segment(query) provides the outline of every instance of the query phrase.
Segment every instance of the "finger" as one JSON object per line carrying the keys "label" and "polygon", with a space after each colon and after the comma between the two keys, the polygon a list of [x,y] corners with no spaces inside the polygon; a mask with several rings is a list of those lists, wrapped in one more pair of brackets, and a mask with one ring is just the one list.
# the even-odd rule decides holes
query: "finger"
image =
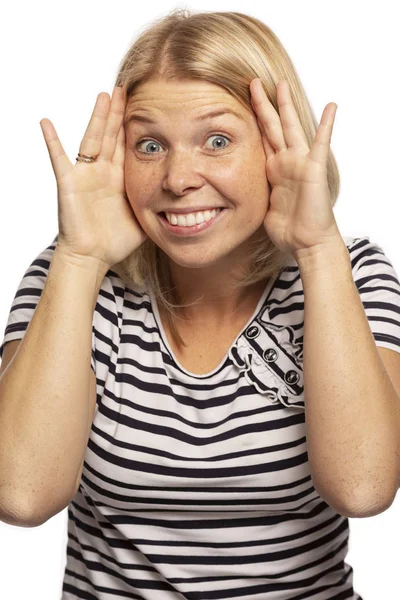
{"label": "finger", "polygon": [[112,158],[112,162],[116,164],[123,165],[125,158],[125,130],[124,125],[122,122],[117,138],[116,145],[114,154]]}
{"label": "finger", "polygon": [[117,140],[125,110],[125,104],[122,87],[115,86],[111,98],[111,103],[103,138],[99,159],[110,160],[112,159],[116,148]]}
{"label": "finger", "polygon": [[59,139],[53,124],[49,119],[45,118],[40,121],[40,125],[42,130],[49,154],[53,170],[57,181],[59,181],[73,166],[67,156]]}
{"label": "finger", "polygon": [[100,154],[109,111],[110,99],[108,93],[102,92],[98,94],[94,108],[91,117],[84,135],[80,144],[79,153],[90,156],[97,156]]}
{"label": "finger", "polygon": [[287,80],[282,80],[278,82],[277,89],[277,98],[280,118],[282,123],[283,132],[287,146],[308,151],[310,148],[298,115],[293,103],[289,83]]}
{"label": "finger", "polygon": [[266,135],[263,131],[263,127],[259,119],[257,118],[258,127],[259,127],[261,133],[261,137],[265,153],[267,160],[272,157],[275,156],[276,152],[274,148],[270,144]]}
{"label": "finger", "polygon": [[316,162],[324,166],[327,164],[333,127],[337,108],[337,104],[333,103],[329,103],[325,108],[322,115],[310,153],[310,158]]}
{"label": "finger", "polygon": [[262,124],[262,128],[271,146],[277,151],[282,150],[287,148],[284,136],[283,134],[281,121],[279,115],[272,104],[269,100],[263,88],[261,80],[257,79],[250,81],[251,101],[257,117]]}

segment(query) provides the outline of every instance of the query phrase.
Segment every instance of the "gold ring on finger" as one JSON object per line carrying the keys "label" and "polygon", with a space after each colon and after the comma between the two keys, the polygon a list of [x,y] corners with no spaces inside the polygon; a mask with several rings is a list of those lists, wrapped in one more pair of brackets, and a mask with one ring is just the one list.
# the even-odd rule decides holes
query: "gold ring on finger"
{"label": "gold ring on finger", "polygon": [[77,162],[85,162],[90,163],[88,162],[93,162],[97,159],[98,155],[94,156],[91,156],[78,153],[78,155],[76,159]]}

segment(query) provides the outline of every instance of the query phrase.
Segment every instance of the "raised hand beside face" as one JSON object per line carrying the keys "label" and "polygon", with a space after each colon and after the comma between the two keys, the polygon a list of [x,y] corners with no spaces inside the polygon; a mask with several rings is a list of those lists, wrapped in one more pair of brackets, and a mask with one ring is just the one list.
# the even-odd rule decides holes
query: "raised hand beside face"
{"label": "raised hand beside face", "polygon": [[266,175],[272,189],[264,224],[267,235],[280,250],[295,255],[296,251],[315,247],[336,242],[342,239],[333,213],[327,179],[327,164],[331,138],[337,106],[334,102],[326,105],[312,145],[310,149],[292,100],[288,80],[280,80],[277,85],[277,99],[279,114],[267,97],[260,79],[253,79],[250,84],[251,100],[261,133],[266,157]]}

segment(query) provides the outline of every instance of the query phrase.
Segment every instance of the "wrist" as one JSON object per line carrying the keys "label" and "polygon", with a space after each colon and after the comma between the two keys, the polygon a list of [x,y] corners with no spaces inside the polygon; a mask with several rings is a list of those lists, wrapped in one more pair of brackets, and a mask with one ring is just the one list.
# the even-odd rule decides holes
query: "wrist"
{"label": "wrist", "polygon": [[67,265],[74,268],[79,268],[90,272],[94,272],[98,275],[104,277],[110,267],[104,262],[94,257],[81,255],[57,245],[54,254],[56,261],[63,261]]}
{"label": "wrist", "polygon": [[351,263],[348,250],[342,238],[338,238],[337,240],[328,244],[323,244],[310,248],[306,248],[295,251],[293,255],[298,265],[301,277],[305,277],[310,274],[329,272],[340,270],[341,272],[346,271],[352,276]]}

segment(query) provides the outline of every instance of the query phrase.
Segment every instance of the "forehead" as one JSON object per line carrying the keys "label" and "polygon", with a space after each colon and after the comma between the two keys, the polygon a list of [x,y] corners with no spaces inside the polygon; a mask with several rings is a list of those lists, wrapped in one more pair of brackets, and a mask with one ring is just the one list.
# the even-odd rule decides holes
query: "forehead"
{"label": "forehead", "polygon": [[142,116],[146,112],[148,122],[154,122],[165,114],[184,114],[198,120],[211,117],[205,117],[205,113],[225,112],[237,118],[247,120],[250,111],[245,107],[224,88],[215,84],[201,80],[186,79],[174,80],[154,79],[140,84],[136,87],[132,96],[128,99],[126,109],[126,122],[130,121],[129,117],[139,112]]}

